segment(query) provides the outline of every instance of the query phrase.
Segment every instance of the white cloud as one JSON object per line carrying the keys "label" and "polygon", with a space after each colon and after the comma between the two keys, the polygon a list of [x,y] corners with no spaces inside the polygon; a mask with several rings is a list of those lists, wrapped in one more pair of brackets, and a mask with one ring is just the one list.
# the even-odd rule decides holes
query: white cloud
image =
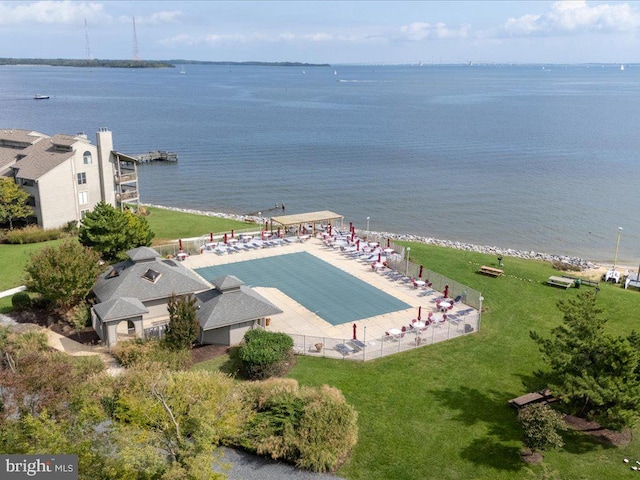
{"label": "white cloud", "polygon": [[402,36],[405,40],[417,41],[429,39],[443,39],[466,38],[471,27],[465,23],[457,28],[451,28],[441,22],[432,24],[423,22],[415,22],[411,24],[403,26],[400,29]]}
{"label": "white cloud", "polygon": [[[180,17],[182,16],[182,12],[178,10],[173,11],[164,11],[156,12],[150,15],[146,16],[135,16],[136,20],[136,24],[141,25],[159,25],[177,23],[180,21]],[[121,17],[121,22],[126,23],[131,22],[131,17]]]}
{"label": "white cloud", "polygon": [[547,12],[540,14],[531,14],[508,19],[503,28],[505,33],[514,36],[547,35],[555,35],[588,32],[605,32],[610,33],[635,31],[640,25],[640,15],[627,3],[615,5],[603,4],[592,6],[588,5],[586,0],[566,0],[553,3]]}
{"label": "white cloud", "polygon": [[55,24],[68,25],[73,24],[77,25],[83,23],[85,19],[90,20],[95,20],[100,19],[105,20],[109,17],[104,14],[103,4],[92,2],[50,1],[38,1],[40,2],[22,3],[18,3],[4,2],[0,3],[0,24],[6,25],[33,24]]}

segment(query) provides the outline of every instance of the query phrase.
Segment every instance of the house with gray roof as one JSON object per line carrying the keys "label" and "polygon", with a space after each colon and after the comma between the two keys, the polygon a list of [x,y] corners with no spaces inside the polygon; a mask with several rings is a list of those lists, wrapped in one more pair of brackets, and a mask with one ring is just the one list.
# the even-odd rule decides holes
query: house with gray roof
{"label": "house with gray roof", "polygon": [[0,175],[11,178],[30,195],[28,202],[34,211],[32,220],[45,229],[61,227],[72,221],[79,221],[101,201],[116,206],[125,202],[138,201],[137,174],[135,159],[114,151],[112,133],[103,127],[96,135],[96,145],[92,144],[85,134],[70,135],[58,134],[52,137],[35,131],[10,129],[0,130]]}
{"label": "house with gray roof", "polygon": [[161,258],[157,251],[148,247],[138,247],[127,252],[129,259],[111,266],[98,279],[93,288],[96,302],[91,311],[93,327],[102,341],[109,347],[116,345],[119,340],[134,338],[145,338],[161,336],[169,322],[168,303],[172,295],[195,295],[198,310],[196,314],[199,325],[198,341],[203,344],[233,345],[241,341],[245,332],[259,325],[264,325],[264,318],[282,311],[233,276],[227,276],[214,280],[213,286],[176,260]]}

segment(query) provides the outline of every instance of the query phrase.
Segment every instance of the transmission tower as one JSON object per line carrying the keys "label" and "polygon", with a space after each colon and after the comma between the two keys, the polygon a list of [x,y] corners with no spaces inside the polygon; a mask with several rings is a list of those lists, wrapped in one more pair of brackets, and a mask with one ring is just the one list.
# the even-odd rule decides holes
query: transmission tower
{"label": "transmission tower", "polygon": [[139,61],[140,59],[138,47],[138,43],[136,30],[135,17],[133,17],[133,60],[135,61]]}
{"label": "transmission tower", "polygon": [[88,27],[86,19],[84,20],[85,32],[86,56],[87,60],[93,60],[93,58],[91,54],[89,38],[88,31]]}

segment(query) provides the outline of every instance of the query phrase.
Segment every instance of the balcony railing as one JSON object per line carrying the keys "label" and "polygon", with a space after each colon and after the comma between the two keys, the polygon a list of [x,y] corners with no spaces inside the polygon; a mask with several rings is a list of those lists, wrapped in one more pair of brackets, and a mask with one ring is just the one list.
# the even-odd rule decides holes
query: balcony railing
{"label": "balcony railing", "polygon": [[137,181],[137,174],[135,173],[126,173],[128,174],[115,175],[115,181],[117,184],[135,181]]}
{"label": "balcony railing", "polygon": [[137,190],[133,190],[135,191],[130,191],[119,193],[116,194],[116,199],[119,201],[123,201],[138,198],[139,195]]}

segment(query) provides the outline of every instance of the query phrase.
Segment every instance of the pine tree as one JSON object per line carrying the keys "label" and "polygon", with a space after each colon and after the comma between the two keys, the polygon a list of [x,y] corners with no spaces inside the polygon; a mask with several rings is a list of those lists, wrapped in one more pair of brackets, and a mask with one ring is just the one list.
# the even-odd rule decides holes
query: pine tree
{"label": "pine tree", "polygon": [[79,240],[84,245],[93,248],[100,253],[105,261],[122,260],[126,258],[126,251],[141,246],[149,246],[154,235],[151,231],[146,220],[127,211],[123,212],[104,202],[99,202],[93,211],[88,213],[83,220],[79,233]]}
{"label": "pine tree", "polygon": [[619,429],[632,426],[640,419],[640,381],[638,374],[640,367],[640,351],[632,345],[629,339],[614,337],[605,331],[606,320],[602,315],[602,311],[596,304],[595,292],[583,292],[575,299],[559,302],[559,308],[564,314],[563,323],[552,330],[552,338],[545,339],[535,332],[531,332],[531,338],[538,343],[544,359],[551,368],[550,372],[541,374],[547,379],[550,389],[561,398],[570,413],[579,415],[599,422],[603,426]]}
{"label": "pine tree", "polygon": [[196,317],[196,298],[191,296],[177,296],[173,294],[168,303],[168,308],[170,320],[164,336],[163,341],[166,347],[172,350],[190,349],[193,345],[197,338],[198,329],[198,325]]}

